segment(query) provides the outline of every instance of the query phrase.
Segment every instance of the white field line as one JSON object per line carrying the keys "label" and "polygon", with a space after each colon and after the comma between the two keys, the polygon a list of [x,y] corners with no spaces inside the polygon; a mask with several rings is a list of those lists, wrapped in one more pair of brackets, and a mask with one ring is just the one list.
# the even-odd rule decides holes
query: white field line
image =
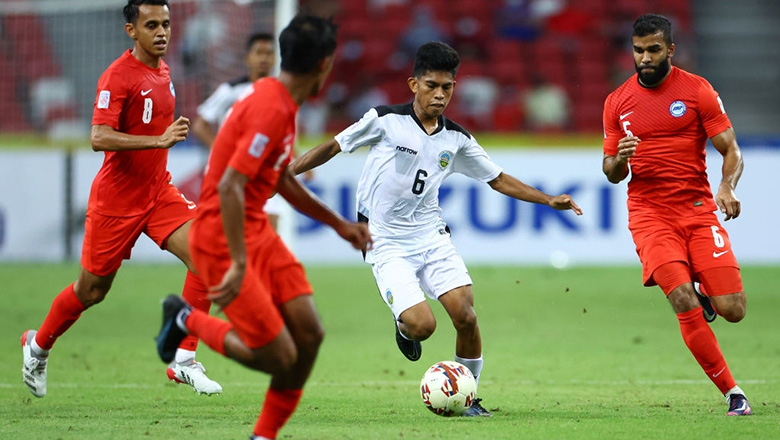
{"label": "white field line", "polygon": [[[710,384],[710,380],[617,380],[613,381],[585,380],[553,381],[541,381],[525,380],[505,381],[501,382],[503,387],[522,386],[559,386],[563,385],[582,386],[665,386]],[[116,389],[152,389],[165,387],[171,384],[164,382],[156,383],[49,383],[48,388]],[[419,381],[413,380],[380,380],[376,381],[309,381],[305,387],[349,387],[363,386],[367,387],[386,386],[390,387],[419,385]],[[219,382],[226,389],[235,388],[233,389],[256,387],[264,389],[268,386],[264,383],[250,382]],[[738,381],[742,385],[759,385],[780,383],[778,379],[748,379]],[[25,386],[21,381],[17,383],[0,383],[0,389],[21,388]],[[497,382],[484,380],[479,382],[484,385],[489,385]]]}

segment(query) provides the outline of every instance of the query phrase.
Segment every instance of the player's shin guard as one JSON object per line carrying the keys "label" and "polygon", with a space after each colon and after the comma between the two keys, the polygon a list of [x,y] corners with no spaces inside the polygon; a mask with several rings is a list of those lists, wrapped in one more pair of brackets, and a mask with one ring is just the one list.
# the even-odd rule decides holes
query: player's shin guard
{"label": "player's shin guard", "polygon": [[297,407],[302,395],[302,390],[277,390],[270,387],[267,392],[263,406],[254,430],[254,434],[260,436],[271,439],[277,438],[277,434],[294,412]]}
{"label": "player's shin guard", "polygon": [[190,336],[200,338],[208,346],[223,356],[227,356],[225,350],[225,338],[227,334],[233,327],[231,323],[209,315],[205,312],[195,309],[194,308],[186,320],[185,324]]}
{"label": "player's shin guard", "polygon": [[50,350],[57,338],[66,332],[79,318],[81,314],[86,308],[77,297],[74,290],[74,284],[71,284],[56,296],[44,321],[38,330],[35,340],[39,347],[45,350]]}
{"label": "player's shin guard", "polygon": [[692,310],[677,314],[683,339],[685,343],[712,382],[718,387],[721,393],[725,394],[736,385],[720,349],[716,337],[702,315],[702,308],[698,307]]}
{"label": "player's shin guard", "polygon": [[[212,302],[207,298],[207,290],[200,277],[188,270],[182,292],[182,298],[195,309],[208,313]],[[198,337],[190,335],[184,338],[179,346],[179,349],[187,350],[193,352],[197,349]]]}

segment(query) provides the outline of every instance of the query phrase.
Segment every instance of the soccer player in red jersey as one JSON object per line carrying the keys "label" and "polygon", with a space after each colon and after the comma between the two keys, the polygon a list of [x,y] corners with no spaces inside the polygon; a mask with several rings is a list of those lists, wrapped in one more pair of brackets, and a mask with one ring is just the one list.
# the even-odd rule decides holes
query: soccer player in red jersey
{"label": "soccer player in red jersey", "polygon": [[324,205],[296,180],[288,168],[292,152],[298,108],[307,98],[318,94],[331,70],[336,43],[336,27],[331,21],[311,16],[297,16],[282,32],[279,38],[281,70],[280,76],[261,79],[234,105],[217,135],[206,168],[198,213],[190,233],[190,247],[194,264],[210,291],[209,297],[225,312],[228,322],[191,307],[177,295],[171,295],[163,302],[163,324],[157,339],[158,352],[163,361],[169,362],[180,339],[187,333],[197,336],[217,352],[250,368],[270,374],[271,379],[252,439],[275,439],[278,432],[296,409],[322,340],[324,331],[312,299],[312,289],[301,266],[270,225],[263,204],[275,190],[301,212],[330,226],[357,249],[365,249],[371,242],[365,224],[348,222]]}
{"label": "soccer player in red jersey", "polygon": [[[190,270],[187,274],[182,295],[197,308],[207,312],[211,304],[202,281],[194,274],[188,246],[189,229],[195,214],[195,205],[184,198],[174,185],[166,168],[169,148],[187,137],[189,121],[183,116],[174,121],[175,93],[167,65],[162,59],[167,50],[171,35],[171,22],[167,0],[129,0],[124,9],[126,34],[134,41],[134,46],[111,64],[99,79],[92,123],[91,141],[94,151],[105,151],[104,162],[93,182],[88,204],[80,272],[77,280],[56,296],[44,321],[38,330],[28,330],[22,335],[23,363],[23,380],[36,397],[44,397],[47,390],[47,364],[49,351],[55,342],[80,316],[83,311],[105,299],[123,259],[130,258],[132,248],[142,232],[183,261]],[[168,369],[168,379],[189,383],[198,393],[221,393],[221,386],[204,375],[205,369],[195,359],[197,338],[185,339]]]}
{"label": "soccer player in red jersey", "polygon": [[[709,378],[724,395],[729,405],[728,415],[750,415],[752,411],[747,399],[730,372],[714,334],[707,323],[718,314],[731,322],[739,322],[745,315],[746,301],[739,269],[729,238],[714,212],[719,209],[726,221],[739,216],[741,208],[735,189],[743,169],[743,162],[734,131],[719,96],[705,79],[672,66],[671,61],[675,49],[670,21],[662,16],[650,14],[638,17],[633,26],[633,52],[637,73],[606,98],[603,117],[605,135],[604,146],[603,171],[611,183],[619,183],[631,174],[628,190],[629,225],[643,269],[644,286],[657,285],[663,290],[677,315],[683,340]],[[705,158],[705,145],[708,138],[723,158],[722,177],[714,201],[707,177]]]}

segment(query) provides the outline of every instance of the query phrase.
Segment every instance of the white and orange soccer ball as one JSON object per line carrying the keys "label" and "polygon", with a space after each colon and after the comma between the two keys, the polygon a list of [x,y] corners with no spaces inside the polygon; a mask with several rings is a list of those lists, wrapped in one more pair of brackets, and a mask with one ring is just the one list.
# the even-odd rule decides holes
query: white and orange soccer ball
{"label": "white and orange soccer ball", "polygon": [[425,373],[421,381],[420,390],[423,402],[429,410],[438,415],[446,417],[461,415],[470,407],[475,397],[477,387],[475,378],[467,367],[457,362],[451,361],[441,361],[431,366]]}

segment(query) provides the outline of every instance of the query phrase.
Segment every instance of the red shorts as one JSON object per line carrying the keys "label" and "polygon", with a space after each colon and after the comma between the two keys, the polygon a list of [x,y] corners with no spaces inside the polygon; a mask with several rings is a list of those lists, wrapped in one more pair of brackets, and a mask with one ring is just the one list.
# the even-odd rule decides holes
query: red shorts
{"label": "red shorts", "polygon": [[629,225],[643,269],[643,281],[645,286],[657,285],[652,275],[658,267],[668,262],[679,261],[687,264],[692,274],[697,274],[712,268],[723,267],[739,267],[733,252],[727,232],[722,227],[715,214],[710,212],[687,217],[668,218],[651,213],[633,213],[629,215]]}
{"label": "red shorts", "polygon": [[123,259],[129,259],[133,248],[142,231],[163,249],[165,249],[167,238],[182,225],[196,216],[195,204],[186,200],[173,184],[168,184],[161,191],[152,207],[144,214],[127,217],[106,216],[95,211],[92,207],[88,207],[85,225],[85,232],[82,250],[81,264],[88,272],[100,276],[105,276],[116,272],[121,265]]}
{"label": "red shorts", "polygon": [[[299,296],[312,294],[312,289],[306,277],[303,267],[282,241],[276,233],[270,230],[248,245],[247,254],[248,261],[242,286],[239,294],[223,311],[244,343],[251,348],[258,348],[266,345],[278,336],[285,323],[280,311],[281,305]],[[209,243],[210,232],[203,233],[197,221],[190,231],[190,245],[191,257],[198,273],[208,287],[218,285],[231,264],[231,257],[225,251],[215,255],[212,249],[205,248],[198,243]]]}

